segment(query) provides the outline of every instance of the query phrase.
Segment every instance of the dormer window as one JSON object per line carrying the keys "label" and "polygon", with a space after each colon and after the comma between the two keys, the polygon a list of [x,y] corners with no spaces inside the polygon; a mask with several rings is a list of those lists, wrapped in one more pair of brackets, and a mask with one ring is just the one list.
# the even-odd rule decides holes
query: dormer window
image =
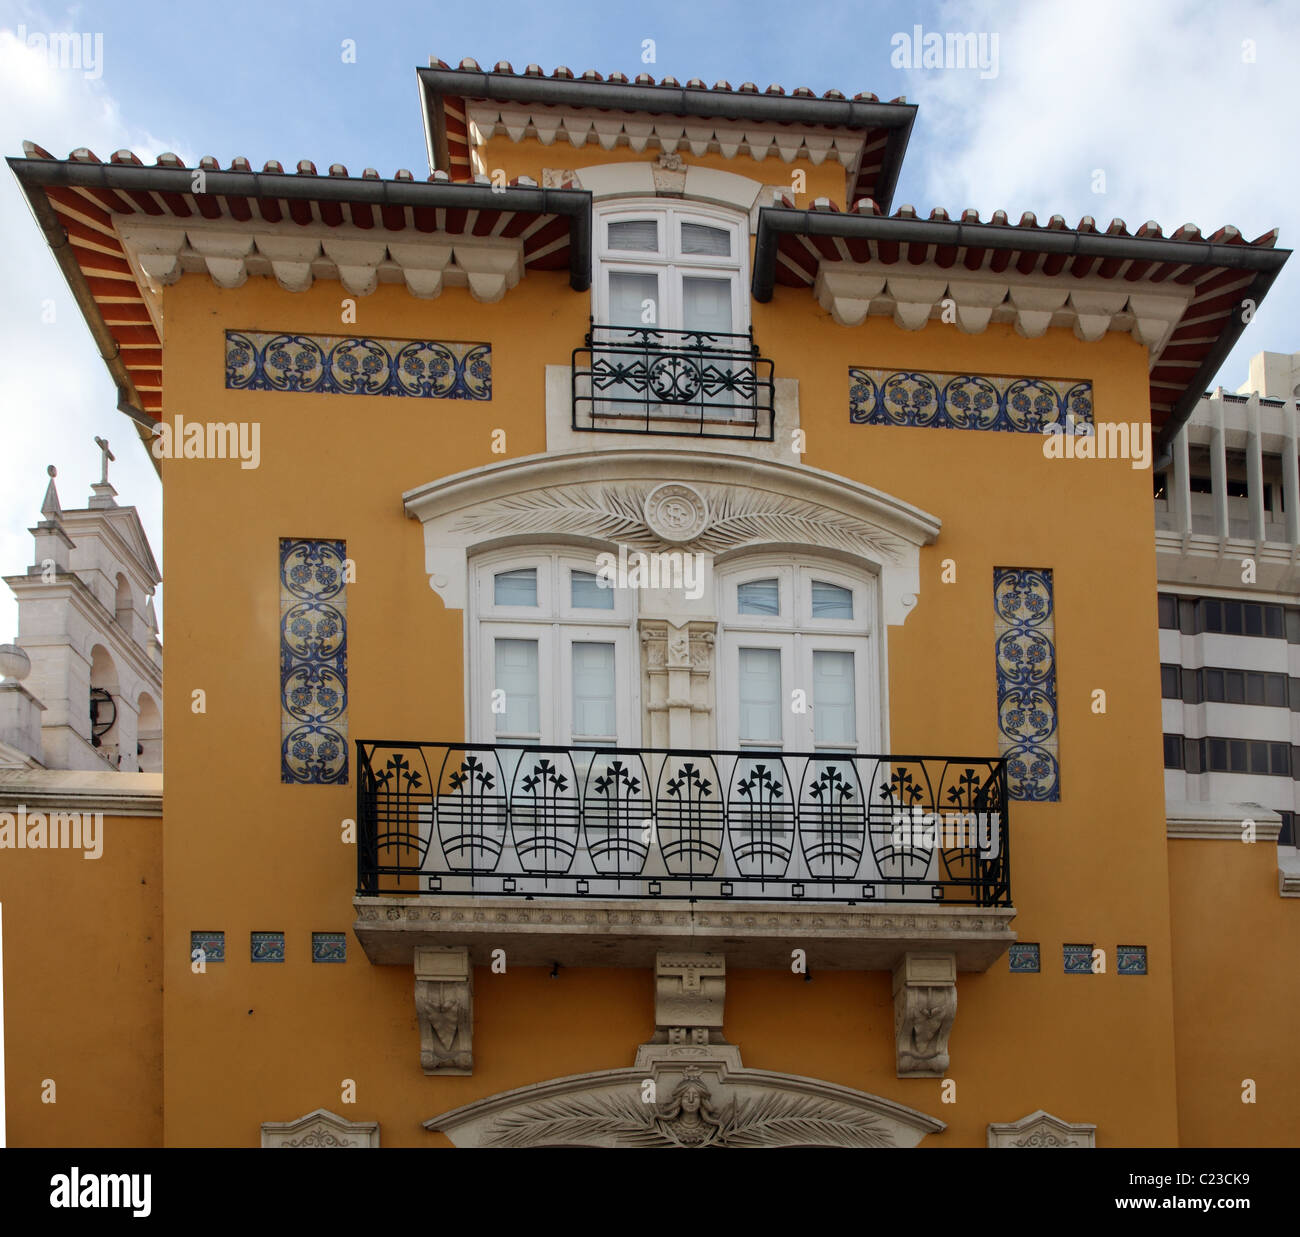
{"label": "dormer window", "polygon": [[748,258],[747,230],[738,212],[660,205],[638,209],[620,205],[599,213],[597,223],[597,268],[594,321],[611,327],[640,328],[707,333],[720,336],[745,335],[749,325],[743,270]]}
{"label": "dormer window", "polygon": [[[596,212],[593,326],[586,347],[575,356],[574,428],[771,439],[772,364],[758,357],[750,333],[747,271],[749,256],[747,214],[709,206],[665,205],[660,198],[648,203],[618,202]],[[590,356],[590,369],[583,369],[584,354]]]}

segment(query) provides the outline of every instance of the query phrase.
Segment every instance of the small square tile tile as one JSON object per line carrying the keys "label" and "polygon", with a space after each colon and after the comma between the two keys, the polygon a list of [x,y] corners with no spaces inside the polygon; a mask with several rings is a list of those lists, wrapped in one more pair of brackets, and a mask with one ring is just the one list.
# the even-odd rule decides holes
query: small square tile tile
{"label": "small square tile tile", "polygon": [[1092,964],[1093,944],[1065,944],[1063,948],[1064,968],[1065,974],[1079,974],[1088,975],[1092,974]]}
{"label": "small square tile tile", "polygon": [[225,962],[225,935],[223,931],[192,931],[190,946],[191,960],[196,960],[194,956],[197,950],[202,950],[202,960],[206,963]]}
{"label": "small square tile tile", "polygon": [[252,932],[251,937],[251,961],[255,963],[266,962],[283,963],[285,959],[285,934],[281,932]]}
{"label": "small square tile tile", "polygon": [[1040,969],[1040,946],[1036,943],[1017,943],[1010,946],[1009,951],[1009,968],[1012,973],[1038,973]]}
{"label": "small square tile tile", "polygon": [[1147,975],[1147,950],[1146,946],[1118,945],[1117,950],[1117,973],[1121,975]]}
{"label": "small square tile tile", "polygon": [[312,932],[312,963],[344,963],[346,959],[346,934],[331,932]]}

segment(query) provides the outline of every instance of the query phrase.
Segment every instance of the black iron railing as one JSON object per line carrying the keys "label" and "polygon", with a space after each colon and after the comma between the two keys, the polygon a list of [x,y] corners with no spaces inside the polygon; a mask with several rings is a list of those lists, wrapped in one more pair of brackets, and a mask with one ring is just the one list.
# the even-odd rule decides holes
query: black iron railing
{"label": "black iron railing", "polygon": [[731,334],[649,328],[627,328],[592,324],[581,347],[574,350],[572,372],[573,429],[608,432],[773,440],[774,365],[760,356],[751,334]]}
{"label": "black iron railing", "polygon": [[999,759],[574,746],[358,741],[358,894],[473,894],[536,897],[605,897],[1010,905],[1006,765]]}

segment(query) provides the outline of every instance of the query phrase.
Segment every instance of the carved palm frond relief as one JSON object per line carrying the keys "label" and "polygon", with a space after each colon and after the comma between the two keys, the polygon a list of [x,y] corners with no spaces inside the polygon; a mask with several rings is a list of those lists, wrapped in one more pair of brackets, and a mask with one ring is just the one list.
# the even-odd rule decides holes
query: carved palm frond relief
{"label": "carved palm frond relief", "polygon": [[494,500],[462,516],[452,527],[452,532],[504,534],[537,532],[583,534],[649,548],[660,542],[646,527],[643,507],[647,489],[633,486],[617,490],[602,486],[567,486],[556,490],[541,490]]}
{"label": "carved palm frond relief", "polygon": [[836,548],[856,553],[875,551],[876,556],[899,561],[905,544],[901,539],[826,506],[776,494],[730,487],[719,488],[707,492],[711,515],[709,526],[699,539],[700,544],[715,552],[754,543],[778,541],[815,547]]}
{"label": "carved palm frond relief", "polygon": [[[736,486],[698,486],[708,505],[708,524],[692,544],[713,554],[747,545],[778,542],[842,550],[899,563],[906,553],[907,541],[879,527],[819,503]],[[555,490],[540,490],[493,500],[460,516],[450,530],[462,534],[503,535],[526,533],[565,533],[593,536],[638,548],[655,549],[663,543],[647,526],[644,507],[649,488],[638,483],[616,488],[603,485],[569,485]]]}
{"label": "carved palm frond relief", "polygon": [[741,1102],[718,1139],[722,1145],[736,1148],[782,1146],[886,1147],[894,1145],[894,1140],[879,1119],[850,1105],[815,1096],[768,1093]]}
{"label": "carved palm frond relief", "polygon": [[654,1107],[624,1094],[610,1092],[586,1097],[567,1097],[535,1103],[498,1120],[485,1138],[486,1145],[519,1147],[534,1146],[589,1146],[600,1139],[613,1138],[619,1145],[631,1147],[669,1147],[673,1141],[654,1125]]}

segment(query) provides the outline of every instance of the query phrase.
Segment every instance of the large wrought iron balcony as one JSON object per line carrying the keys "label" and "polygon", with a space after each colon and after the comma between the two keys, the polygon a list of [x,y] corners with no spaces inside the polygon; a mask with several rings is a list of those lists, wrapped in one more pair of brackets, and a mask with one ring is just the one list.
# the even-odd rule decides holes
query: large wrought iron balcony
{"label": "large wrought iron balcony", "polygon": [[358,741],[358,898],[409,895],[500,898],[677,899],[741,902],[835,902],[857,905],[919,904],[992,908],[1010,906],[1006,770],[1004,760],[851,754],[487,744]]}
{"label": "large wrought iron balcony", "polygon": [[592,324],[582,346],[574,350],[572,373],[573,429],[596,431],[772,441],[773,435],[774,378],[772,361],[760,357],[751,332],[742,335],[645,327],[627,328]]}

